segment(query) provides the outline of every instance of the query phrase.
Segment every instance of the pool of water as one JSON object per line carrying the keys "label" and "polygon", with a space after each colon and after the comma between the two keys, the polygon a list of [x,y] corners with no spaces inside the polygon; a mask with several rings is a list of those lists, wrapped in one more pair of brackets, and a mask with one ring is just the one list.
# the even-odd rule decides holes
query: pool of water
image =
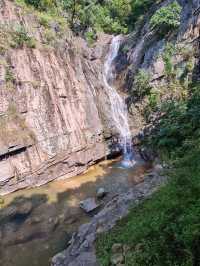
{"label": "pool of water", "polygon": [[37,188],[21,190],[4,197],[4,203],[0,211],[0,265],[9,266],[48,266],[52,256],[66,248],[69,240],[73,232],[82,224],[89,221],[94,214],[87,214],[79,208],[80,201],[91,197],[96,197],[96,190],[101,187],[105,188],[108,193],[105,198],[98,201],[101,205],[100,209],[113,197],[117,194],[125,192],[132,186],[142,181],[145,173],[151,170],[151,166],[139,160],[134,167],[124,168],[120,160],[102,162],[97,165],[92,167],[84,174],[68,179],[55,181]]}

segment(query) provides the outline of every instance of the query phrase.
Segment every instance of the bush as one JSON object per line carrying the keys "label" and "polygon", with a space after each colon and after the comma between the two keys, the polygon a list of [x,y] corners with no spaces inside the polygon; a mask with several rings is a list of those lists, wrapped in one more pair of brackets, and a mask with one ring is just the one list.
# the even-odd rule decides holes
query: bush
{"label": "bush", "polygon": [[44,30],[44,43],[47,44],[52,44],[54,43],[56,39],[56,35],[55,31],[51,30],[53,29],[48,28]]}
{"label": "bush", "polygon": [[143,69],[141,69],[135,77],[135,80],[133,85],[132,92],[133,97],[141,98],[142,97],[150,92],[151,88],[150,82],[151,78],[150,74],[146,71]]}
{"label": "bush", "polygon": [[180,17],[182,8],[181,7],[177,2],[178,1],[174,1],[174,2],[165,7],[163,7],[156,11],[156,12],[152,17],[150,21],[150,25],[152,29],[156,29],[161,35],[166,34],[178,28],[180,24]]}
{"label": "bush", "polygon": [[55,2],[56,4],[55,0],[24,0],[26,4],[31,5],[35,8],[39,10],[44,11],[48,10],[50,8],[54,8],[55,6]]}
{"label": "bush", "polygon": [[129,19],[130,29],[134,28],[135,23],[137,22],[140,17],[141,17],[146,13],[147,13],[152,4],[156,3],[155,2],[155,0],[134,0],[132,1],[131,2],[131,8],[132,10]]}
{"label": "bush", "polygon": [[150,142],[155,149],[162,150],[162,149],[166,150],[170,153],[172,151],[174,152],[176,148],[180,149],[180,147],[184,148],[184,143],[186,143],[190,140],[195,139],[199,137],[200,129],[200,85],[192,89],[193,93],[190,97],[183,100],[178,101],[174,100],[163,103],[161,110],[164,115],[158,121],[156,128],[155,128],[151,137]]}
{"label": "bush", "polygon": [[96,38],[96,34],[93,30],[89,30],[91,31],[87,31],[85,34],[85,37],[89,45],[92,45],[96,39],[97,37]]}
{"label": "bush", "polygon": [[14,48],[21,48],[25,45],[30,48],[35,48],[36,46],[36,42],[34,38],[30,36],[26,30],[23,26],[18,26],[14,28],[11,33],[12,35],[12,41],[11,46]]}
{"label": "bush", "polygon": [[172,79],[175,77],[175,72],[174,63],[172,61],[173,56],[176,54],[176,49],[175,45],[171,44],[172,43],[167,43],[166,47],[165,48],[163,55],[162,53],[162,58],[164,62],[165,70],[165,76],[166,74],[167,78]]}
{"label": "bush", "polygon": [[10,67],[8,65],[6,68],[5,79],[6,83],[10,83],[8,82],[14,83],[15,79],[14,75]]}
{"label": "bush", "polygon": [[49,27],[51,20],[52,22],[52,17],[47,14],[42,12],[40,14],[38,11],[38,20],[40,25],[43,26],[47,28]]}

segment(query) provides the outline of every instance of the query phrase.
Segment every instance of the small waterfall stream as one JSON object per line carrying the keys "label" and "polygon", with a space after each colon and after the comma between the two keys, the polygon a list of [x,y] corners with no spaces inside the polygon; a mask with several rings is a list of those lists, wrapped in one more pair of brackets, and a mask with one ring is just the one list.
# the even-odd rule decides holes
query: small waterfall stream
{"label": "small waterfall stream", "polygon": [[123,166],[132,166],[134,165],[132,144],[131,135],[130,129],[128,121],[128,114],[127,107],[123,98],[119,94],[113,85],[116,75],[114,67],[114,61],[117,57],[121,41],[121,36],[117,36],[112,39],[109,52],[104,65],[104,71],[103,76],[107,94],[109,98],[111,105],[111,115],[116,128],[118,130],[120,137],[120,145],[122,146],[123,156]]}

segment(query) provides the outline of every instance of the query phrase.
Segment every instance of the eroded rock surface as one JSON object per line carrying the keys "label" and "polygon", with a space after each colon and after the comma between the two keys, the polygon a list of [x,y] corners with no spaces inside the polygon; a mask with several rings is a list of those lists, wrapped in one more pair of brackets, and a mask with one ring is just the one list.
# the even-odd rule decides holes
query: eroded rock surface
{"label": "eroded rock surface", "polygon": [[[33,186],[38,186],[57,178],[70,177],[85,171],[87,167],[111,152],[112,124],[108,121],[110,106],[102,82],[102,66],[110,36],[102,35],[94,48],[89,48],[81,38],[73,37],[69,30],[64,32],[66,36],[59,40],[57,36],[53,46],[45,44],[43,29],[34,13],[27,13],[11,1],[6,0],[2,2],[0,13],[0,23],[4,31],[8,28],[4,25],[23,25],[36,40],[36,48],[21,47],[15,48],[10,47],[0,54],[0,170],[0,196],[18,189]],[[59,27],[52,27],[54,31],[59,31]]]}

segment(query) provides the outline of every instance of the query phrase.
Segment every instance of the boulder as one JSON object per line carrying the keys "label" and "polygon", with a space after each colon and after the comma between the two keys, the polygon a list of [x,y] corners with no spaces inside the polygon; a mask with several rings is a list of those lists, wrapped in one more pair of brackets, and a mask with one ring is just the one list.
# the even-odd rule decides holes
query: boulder
{"label": "boulder", "polygon": [[97,197],[98,199],[102,199],[106,194],[106,192],[104,188],[102,187],[98,189],[97,192]]}
{"label": "boulder", "polygon": [[111,258],[111,264],[114,265],[122,264],[124,261],[124,256],[120,253],[115,253],[117,254],[113,254]]}
{"label": "boulder", "polygon": [[89,198],[80,202],[80,208],[82,209],[87,213],[88,213],[97,209],[100,205],[96,203],[95,198]]}
{"label": "boulder", "polygon": [[114,243],[116,244],[113,244],[112,248],[112,252],[113,254],[122,252],[123,251],[123,247],[122,244],[118,243]]}
{"label": "boulder", "polygon": [[125,254],[131,250],[131,247],[130,246],[125,244],[124,246],[123,244],[123,250],[124,254]]}

